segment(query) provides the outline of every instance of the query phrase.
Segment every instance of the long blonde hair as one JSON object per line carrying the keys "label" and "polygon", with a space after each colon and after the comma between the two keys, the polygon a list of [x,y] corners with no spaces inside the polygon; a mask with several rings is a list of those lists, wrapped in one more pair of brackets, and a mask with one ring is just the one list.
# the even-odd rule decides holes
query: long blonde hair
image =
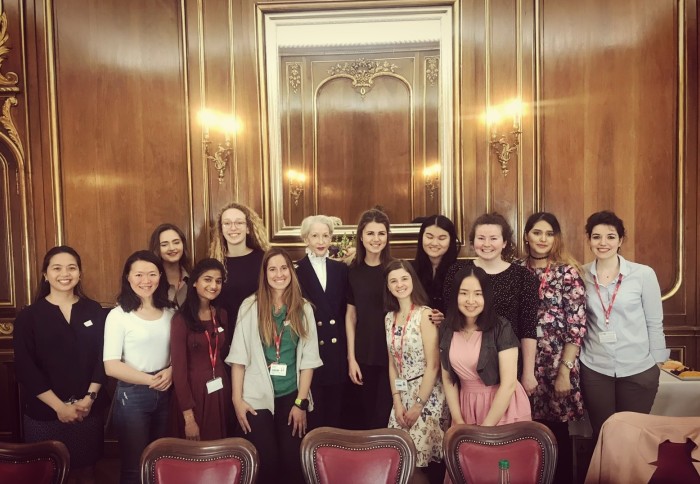
{"label": "long blonde hair", "polygon": [[278,255],[283,256],[290,270],[291,280],[284,292],[281,299],[287,308],[287,319],[293,332],[300,338],[305,338],[308,333],[304,320],[304,300],[291,257],[283,248],[272,248],[264,254],[259,281],[259,285],[256,293],[259,329],[261,340],[266,346],[272,346],[274,339],[274,323],[272,315],[273,305],[273,295],[267,279],[267,270],[270,259]]}
{"label": "long blonde hair", "polygon": [[223,233],[221,222],[224,211],[231,209],[236,209],[241,211],[245,215],[247,227],[249,232],[246,236],[246,246],[250,248],[265,251],[269,249],[269,243],[265,227],[262,220],[257,213],[245,205],[236,202],[232,202],[221,208],[217,215],[212,227],[212,239],[209,251],[209,257],[217,259],[225,265],[225,259],[227,251],[227,243]]}

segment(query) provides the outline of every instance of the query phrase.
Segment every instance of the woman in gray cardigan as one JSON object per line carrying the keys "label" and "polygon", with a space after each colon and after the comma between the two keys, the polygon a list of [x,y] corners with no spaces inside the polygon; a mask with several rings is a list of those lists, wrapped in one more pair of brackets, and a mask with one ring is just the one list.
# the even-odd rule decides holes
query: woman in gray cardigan
{"label": "woman in gray cardigan", "polygon": [[258,291],[243,302],[239,311],[231,348],[226,362],[232,365],[232,398],[239,426],[238,433],[255,445],[260,457],[260,482],[304,482],[299,455],[299,446],[307,427],[307,412],[312,410],[310,387],[314,369],[322,365],[319,353],[316,329],[311,305],[303,299],[292,261],[284,249],[272,248],[264,254]]}

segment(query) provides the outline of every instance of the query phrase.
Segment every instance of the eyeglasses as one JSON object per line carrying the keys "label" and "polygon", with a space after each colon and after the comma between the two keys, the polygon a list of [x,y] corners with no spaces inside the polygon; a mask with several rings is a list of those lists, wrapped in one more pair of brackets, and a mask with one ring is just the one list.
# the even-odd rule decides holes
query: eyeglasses
{"label": "eyeglasses", "polygon": [[233,224],[236,228],[241,229],[245,227],[246,227],[246,221],[239,220],[231,222],[232,221],[226,221],[222,222],[222,227],[225,228],[230,228]]}

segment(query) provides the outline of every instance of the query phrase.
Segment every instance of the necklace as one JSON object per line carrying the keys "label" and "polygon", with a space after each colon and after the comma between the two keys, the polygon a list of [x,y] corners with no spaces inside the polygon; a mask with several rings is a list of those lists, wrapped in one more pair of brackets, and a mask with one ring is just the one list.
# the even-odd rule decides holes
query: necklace
{"label": "necklace", "polygon": [[548,258],[550,256],[546,255],[541,257],[538,257],[530,255],[528,257],[534,260],[543,260]]}

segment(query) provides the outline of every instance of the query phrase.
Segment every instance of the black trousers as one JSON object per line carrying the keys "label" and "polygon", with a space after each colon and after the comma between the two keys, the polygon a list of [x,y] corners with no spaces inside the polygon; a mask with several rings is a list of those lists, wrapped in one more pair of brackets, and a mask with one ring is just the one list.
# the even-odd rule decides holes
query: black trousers
{"label": "black trousers", "polygon": [[596,442],[602,426],[605,421],[616,412],[628,411],[649,414],[658,390],[660,368],[656,365],[638,374],[625,377],[611,377],[597,372],[581,364],[581,390],[590,419],[593,430],[593,436]]}
{"label": "black trousers", "polygon": [[387,427],[392,405],[391,388],[389,382],[388,367],[359,364],[363,379],[363,385],[356,385],[350,382],[348,388],[344,411],[348,417],[347,425],[351,429],[362,430],[383,428]]}
{"label": "black trousers", "polygon": [[263,484],[278,484],[282,482],[287,483],[304,484],[300,455],[301,436],[292,436],[292,426],[288,424],[289,414],[296,398],[296,391],[291,394],[276,398],[274,405],[274,415],[268,410],[256,410],[257,415],[248,414],[247,418],[252,431],[245,435],[239,427],[236,435],[248,440],[256,447],[260,460],[258,483]]}
{"label": "black trousers", "polygon": [[553,484],[570,484],[573,480],[573,445],[569,433],[568,422],[558,422],[543,420],[536,420],[543,424],[551,430],[557,440],[558,456],[556,469]]}
{"label": "black trousers", "polygon": [[339,428],[343,428],[342,409],[346,388],[345,381],[334,384],[326,385],[315,384],[312,382],[311,389],[314,405],[313,411],[308,413],[309,430],[320,427],[327,426]]}

